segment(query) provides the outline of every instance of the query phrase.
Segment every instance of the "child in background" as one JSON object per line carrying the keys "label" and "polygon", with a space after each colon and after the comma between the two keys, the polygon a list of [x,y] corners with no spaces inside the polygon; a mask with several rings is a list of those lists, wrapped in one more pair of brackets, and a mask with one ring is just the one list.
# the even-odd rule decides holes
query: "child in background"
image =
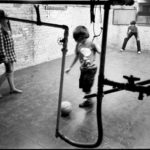
{"label": "child in background", "polygon": [[[79,88],[81,88],[85,94],[90,94],[91,90],[92,87],[94,82],[94,78],[96,74],[97,70],[97,65],[96,67],[95,60],[96,52],[100,54],[100,53],[97,48],[95,44],[89,40],[89,33],[88,29],[84,26],[77,26],[73,32],[73,37],[76,42],[75,52],[75,56],[73,61],[69,68],[66,70],[66,74],[67,72],[68,74],[79,58],[79,60],[81,65],[80,67],[81,75],[80,73],[79,84]],[[91,107],[93,104],[91,100],[92,99],[88,99],[83,102],[84,103],[79,104],[79,107]]]}
{"label": "child in background", "polygon": [[129,39],[133,36],[135,36],[136,41],[137,45],[137,53],[140,54],[141,52],[140,42],[139,38],[139,34],[138,29],[136,25],[136,22],[135,21],[131,21],[127,31],[127,36],[124,40],[122,47],[121,52],[125,50],[126,45]]}

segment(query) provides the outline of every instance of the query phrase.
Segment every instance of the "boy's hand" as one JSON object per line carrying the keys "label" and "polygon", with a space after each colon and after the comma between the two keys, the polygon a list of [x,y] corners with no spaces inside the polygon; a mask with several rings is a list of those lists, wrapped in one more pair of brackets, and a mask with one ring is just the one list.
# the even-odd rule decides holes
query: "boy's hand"
{"label": "boy's hand", "polygon": [[68,68],[68,70],[67,68],[65,72],[68,73],[70,72],[71,68]]}

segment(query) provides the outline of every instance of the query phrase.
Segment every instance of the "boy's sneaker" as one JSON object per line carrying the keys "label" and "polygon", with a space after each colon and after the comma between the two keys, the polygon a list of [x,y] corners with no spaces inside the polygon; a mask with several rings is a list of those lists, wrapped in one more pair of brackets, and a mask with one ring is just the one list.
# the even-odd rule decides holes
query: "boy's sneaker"
{"label": "boy's sneaker", "polygon": [[124,50],[125,49],[120,49],[120,52],[123,52]]}
{"label": "boy's sneaker", "polygon": [[79,104],[79,107],[83,108],[86,107],[92,107],[93,106],[93,102],[88,100],[84,101],[83,103]]}
{"label": "boy's sneaker", "polygon": [[138,54],[141,54],[141,51],[138,51]]}

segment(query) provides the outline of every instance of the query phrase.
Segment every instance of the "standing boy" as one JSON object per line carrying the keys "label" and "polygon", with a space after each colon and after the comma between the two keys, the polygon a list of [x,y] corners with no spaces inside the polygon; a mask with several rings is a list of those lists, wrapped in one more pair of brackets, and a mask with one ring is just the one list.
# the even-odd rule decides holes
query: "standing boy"
{"label": "standing boy", "polygon": [[140,44],[139,35],[138,29],[136,25],[136,21],[131,21],[127,31],[127,36],[124,40],[122,47],[121,52],[125,50],[126,45],[129,39],[133,36],[135,37],[137,45],[137,53],[141,54],[139,53],[141,53],[141,48]]}
{"label": "standing boy", "polygon": [[[89,34],[88,29],[84,26],[77,26],[74,31],[73,33],[73,37],[77,44],[76,45],[75,52],[75,56],[73,61],[69,68],[66,71],[66,73],[69,73],[72,68],[79,58],[79,60],[81,65],[80,67],[81,75],[80,73],[79,84],[79,88],[81,88],[85,94],[90,94],[92,86],[93,86],[94,80],[95,75],[97,70],[97,67],[95,63],[95,58],[96,52],[99,53],[100,53],[97,48],[95,44],[89,40]],[[93,105],[93,104],[91,100],[92,99],[88,99],[83,102],[84,103],[79,104],[79,107],[89,107]]]}

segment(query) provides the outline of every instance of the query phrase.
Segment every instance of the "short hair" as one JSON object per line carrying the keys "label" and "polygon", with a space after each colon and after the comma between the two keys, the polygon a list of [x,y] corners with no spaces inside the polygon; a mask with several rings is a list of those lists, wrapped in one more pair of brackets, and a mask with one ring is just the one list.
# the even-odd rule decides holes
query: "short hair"
{"label": "short hair", "polygon": [[80,25],[81,26],[78,26],[74,29],[73,34],[73,38],[74,38],[76,42],[78,42],[83,39],[85,38],[89,38],[89,33],[88,29],[84,26]]}
{"label": "short hair", "polygon": [[135,22],[134,20],[130,22],[131,25],[135,25],[136,24],[136,20]]}
{"label": "short hair", "polygon": [[[5,19],[6,16],[7,18],[7,15],[4,10],[0,9],[0,22]],[[11,28],[10,21],[8,19],[8,26],[10,30],[11,31],[12,31]]]}
{"label": "short hair", "polygon": [[5,13],[3,9],[2,11],[0,8],[0,19],[3,19],[5,17]]}

